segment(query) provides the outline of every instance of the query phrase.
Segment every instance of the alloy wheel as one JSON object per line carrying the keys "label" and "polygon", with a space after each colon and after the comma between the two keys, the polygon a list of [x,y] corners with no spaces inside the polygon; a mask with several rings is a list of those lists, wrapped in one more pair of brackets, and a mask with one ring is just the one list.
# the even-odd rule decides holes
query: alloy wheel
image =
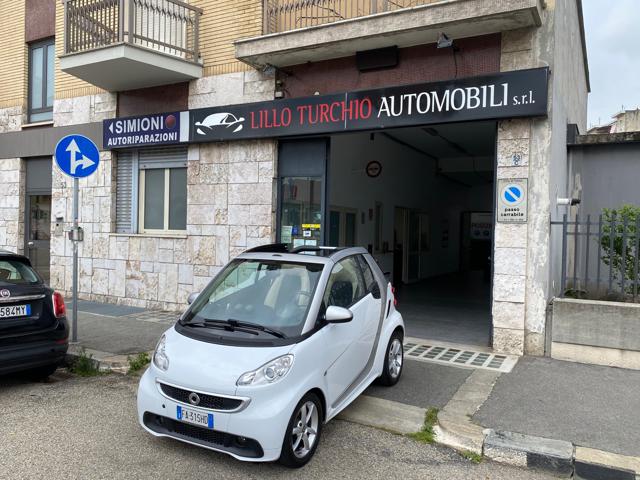
{"label": "alloy wheel", "polygon": [[390,346],[388,354],[388,371],[390,376],[394,379],[398,377],[400,373],[402,368],[403,358],[403,349],[401,341],[397,338],[394,338]]}
{"label": "alloy wheel", "polygon": [[296,416],[292,432],[292,440],[293,452],[297,458],[303,458],[308,455],[314,446],[316,441],[319,423],[319,415],[317,407],[313,401],[308,401],[301,406]]}

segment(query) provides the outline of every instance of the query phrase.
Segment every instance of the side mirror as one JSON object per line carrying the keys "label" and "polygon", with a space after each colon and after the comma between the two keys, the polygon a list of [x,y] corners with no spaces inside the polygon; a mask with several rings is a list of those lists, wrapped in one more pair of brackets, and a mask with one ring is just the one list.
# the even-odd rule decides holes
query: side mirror
{"label": "side mirror", "polygon": [[325,321],[328,323],[345,323],[350,322],[353,318],[353,314],[349,309],[337,306],[330,306],[326,309],[325,316]]}
{"label": "side mirror", "polygon": [[195,301],[198,296],[200,292],[194,292],[189,295],[187,300],[188,304],[192,304]]}

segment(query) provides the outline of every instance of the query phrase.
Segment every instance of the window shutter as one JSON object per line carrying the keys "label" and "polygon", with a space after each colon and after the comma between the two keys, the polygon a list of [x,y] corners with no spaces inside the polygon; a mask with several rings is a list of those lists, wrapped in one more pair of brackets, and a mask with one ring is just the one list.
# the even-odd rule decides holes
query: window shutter
{"label": "window shutter", "polygon": [[144,169],[163,168],[187,168],[187,148],[183,146],[177,147],[169,147],[144,149],[139,151],[139,167],[142,171]]}
{"label": "window shutter", "polygon": [[130,151],[125,151],[117,153],[116,174],[116,233],[135,233],[133,229],[133,221],[132,214],[135,203],[133,199],[134,195],[134,177],[134,153]]}

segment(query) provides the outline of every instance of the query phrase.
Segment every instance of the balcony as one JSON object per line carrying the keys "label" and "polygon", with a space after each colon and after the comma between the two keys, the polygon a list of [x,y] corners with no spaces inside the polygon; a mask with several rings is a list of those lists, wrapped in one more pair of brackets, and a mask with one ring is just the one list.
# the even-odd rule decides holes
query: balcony
{"label": "balcony", "polygon": [[392,46],[405,47],[436,42],[438,33],[444,31],[452,38],[463,38],[541,25],[542,7],[541,0],[264,0],[264,23],[262,36],[235,41],[236,58],[257,68],[263,68],[269,65],[279,67],[348,56],[360,51]]}
{"label": "balcony", "polygon": [[202,65],[199,52],[199,24],[202,10],[177,0],[64,0],[64,53],[60,58],[61,70],[94,85],[109,91],[121,91],[187,81],[202,77]]}

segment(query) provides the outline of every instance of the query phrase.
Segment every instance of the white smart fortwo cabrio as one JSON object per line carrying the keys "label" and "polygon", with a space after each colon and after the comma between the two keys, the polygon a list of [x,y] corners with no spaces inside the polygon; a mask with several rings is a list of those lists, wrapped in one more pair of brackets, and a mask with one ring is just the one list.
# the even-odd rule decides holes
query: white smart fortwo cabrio
{"label": "white smart fortwo cabrio", "polygon": [[404,323],[396,308],[393,290],[374,260],[364,248],[301,247],[290,251],[284,244],[256,247],[242,254],[228,264],[195,299],[176,324],[163,334],[154,352],[152,364],[141,379],[137,398],[139,421],[146,430],[156,436],[165,436],[228,454],[245,461],[278,461],[290,467],[300,467],[309,461],[318,446],[323,425],[347,406],[375,380],[388,386],[396,384],[402,374]]}

